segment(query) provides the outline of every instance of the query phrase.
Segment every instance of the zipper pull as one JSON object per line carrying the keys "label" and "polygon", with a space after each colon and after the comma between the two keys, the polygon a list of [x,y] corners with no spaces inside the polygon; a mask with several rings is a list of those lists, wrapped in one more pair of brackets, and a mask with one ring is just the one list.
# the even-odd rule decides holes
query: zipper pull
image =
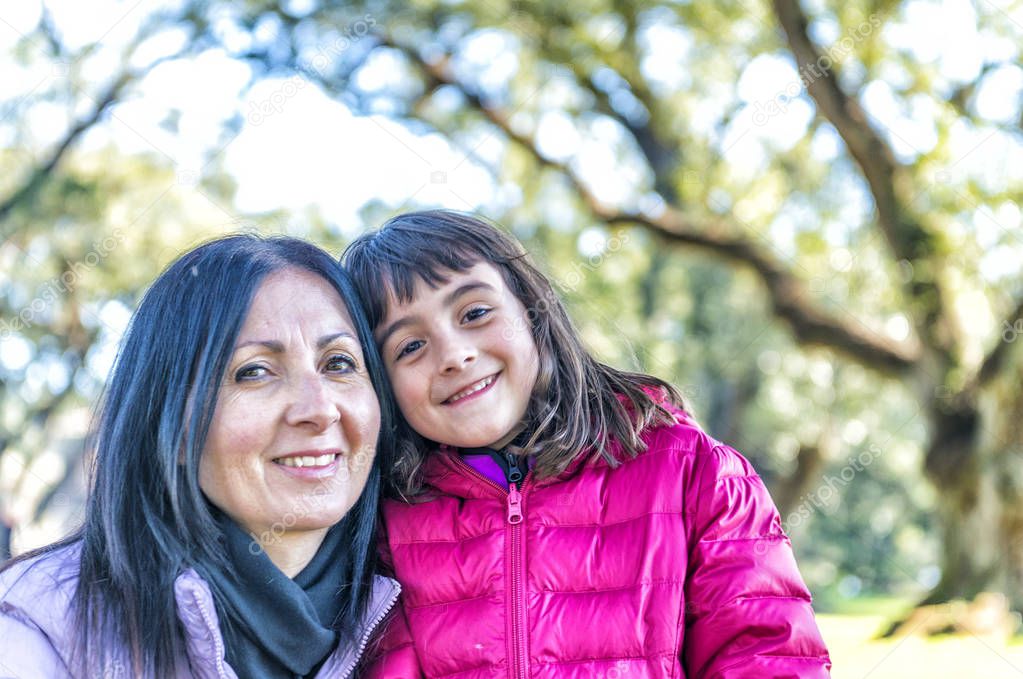
{"label": "zipper pull", "polygon": [[523,516],[521,506],[521,495],[515,483],[510,484],[508,499],[508,511],[507,518],[509,523],[514,525],[522,522]]}
{"label": "zipper pull", "polygon": [[508,465],[507,476],[508,483],[518,483],[522,480],[524,475],[520,467],[520,463],[524,460],[520,457],[510,453],[504,453]]}

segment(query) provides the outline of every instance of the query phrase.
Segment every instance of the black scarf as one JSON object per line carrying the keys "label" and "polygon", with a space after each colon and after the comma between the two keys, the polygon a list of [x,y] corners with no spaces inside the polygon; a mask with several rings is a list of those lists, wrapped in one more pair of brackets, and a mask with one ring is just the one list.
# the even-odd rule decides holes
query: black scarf
{"label": "black scarf", "polygon": [[224,534],[226,552],[237,577],[217,569],[203,573],[218,593],[217,607],[225,642],[227,662],[241,678],[295,679],[313,676],[337,645],[339,635],[331,628],[343,604],[342,587],[347,578],[347,555],[344,550],[344,533],[341,523],[331,528],[310,563],[292,580],[279,570],[249,534],[221,512],[214,512]]}

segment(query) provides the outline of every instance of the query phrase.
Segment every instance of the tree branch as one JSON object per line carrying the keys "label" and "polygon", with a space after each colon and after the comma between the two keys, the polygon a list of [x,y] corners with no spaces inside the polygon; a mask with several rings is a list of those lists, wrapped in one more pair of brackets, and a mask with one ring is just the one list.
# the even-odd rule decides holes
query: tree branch
{"label": "tree branch", "polygon": [[822,54],[807,34],[808,21],[797,0],[773,0],[775,13],[785,33],[799,72],[819,110],[835,127],[867,181],[876,206],[879,226],[896,258],[916,264],[926,262],[909,286],[909,294],[922,310],[918,325],[922,337],[930,348],[942,354],[948,363],[954,363],[960,338],[935,270],[939,265],[939,244],[935,235],[928,231],[911,208],[911,180],[904,166],[897,161],[892,150],[869,123],[866,113],[855,98],[848,96],[839,85],[832,66],[824,67],[824,60],[834,61],[829,55]]}
{"label": "tree branch", "polygon": [[870,125],[865,112],[856,99],[849,97],[840,87],[834,75],[833,66],[822,67],[824,59],[832,59],[820,52],[807,33],[807,20],[797,0],[773,0],[776,15],[786,35],[799,72],[804,74],[808,92],[822,113],[836,128],[856,162],[860,166],[874,196],[881,226],[896,257],[913,261],[918,255],[912,243],[926,237],[915,232],[920,228],[914,223],[904,223],[901,201],[896,194],[895,183],[902,169],[889,146]]}
{"label": "tree branch", "polygon": [[998,333],[999,340],[995,347],[990,351],[983,361],[974,381],[975,387],[983,387],[993,379],[1001,370],[1014,342],[1018,340],[1023,341],[1023,332],[1020,332],[1023,321],[1023,298],[1021,298],[1016,306],[998,327]]}
{"label": "tree branch", "polygon": [[625,223],[643,225],[668,240],[711,252],[719,257],[751,267],[763,280],[776,315],[790,325],[798,341],[804,344],[830,347],[871,368],[890,374],[901,374],[914,367],[918,358],[917,349],[882,336],[855,320],[846,322],[817,308],[811,301],[803,283],[782,265],[748,239],[719,234],[731,230],[713,225],[697,225],[674,207],[668,206],[659,214],[625,211],[604,205],[568,166],[542,156],[532,135],[514,129],[507,114],[487,104],[470,87],[454,78],[440,62],[428,62],[414,50],[385,37],[383,43],[401,51],[422,68],[427,77],[436,82],[458,88],[470,103],[510,139],[532,154],[540,165],[553,168],[563,174],[596,217],[608,224]]}
{"label": "tree branch", "polygon": [[[46,159],[33,169],[24,183],[0,203],[0,238],[7,236],[3,223],[16,206],[34,196],[46,179],[62,160],[80,136],[98,122],[106,109],[119,98],[124,88],[141,75],[127,66],[133,53],[145,41],[168,24],[184,23],[193,29],[189,42],[174,54],[163,56],[149,63],[146,68],[151,70],[161,63],[181,57],[190,50],[199,49],[203,43],[194,32],[201,21],[195,11],[195,3],[188,3],[175,15],[166,15],[162,13],[154,15],[144,24],[125,51],[123,57],[124,68],[120,74],[95,101],[92,110],[72,126]],[[42,29],[56,54],[62,49],[54,36],[48,13],[44,13]],[[81,59],[96,46],[88,46],[76,58]]]}
{"label": "tree branch", "polygon": [[[551,36],[549,30],[544,33],[544,49],[572,72],[579,84],[594,96],[601,111],[619,122],[633,138],[653,174],[655,190],[670,203],[678,203],[678,194],[674,173],[679,166],[680,147],[676,140],[666,140],[660,131],[669,127],[667,115],[641,75],[637,55],[637,17],[631,4],[618,2],[616,8],[625,20],[626,35],[622,42],[626,45],[608,49],[597,41],[589,41],[585,44],[593,51],[592,58],[603,67],[614,73],[626,84],[629,95],[642,105],[647,115],[646,119],[641,121],[622,113],[612,103],[610,94],[597,86],[594,80],[596,68],[587,68],[582,58],[574,51],[579,45],[570,46],[560,35]],[[568,29],[572,27],[574,18],[568,14],[555,12],[548,22],[540,21],[541,26]]]}
{"label": "tree branch", "polygon": [[[632,136],[652,171],[655,191],[671,203],[678,203],[678,194],[672,174],[674,169],[678,167],[678,147],[658,137],[654,124],[655,111],[651,110],[645,101],[637,96],[637,100],[646,108],[650,118],[642,123],[630,118],[614,108],[609,94],[597,87],[593,79],[593,74],[587,71],[580,63],[569,56],[567,64],[575,76],[580,85],[593,95],[600,111],[617,121]],[[607,69],[614,70],[610,65],[603,64]]]}
{"label": "tree branch", "polygon": [[4,221],[12,210],[20,203],[31,198],[62,159],[76,140],[97,122],[106,108],[115,101],[124,87],[132,78],[126,73],[122,73],[97,101],[90,113],[73,125],[45,160],[32,170],[27,180],[0,204],[0,222]]}

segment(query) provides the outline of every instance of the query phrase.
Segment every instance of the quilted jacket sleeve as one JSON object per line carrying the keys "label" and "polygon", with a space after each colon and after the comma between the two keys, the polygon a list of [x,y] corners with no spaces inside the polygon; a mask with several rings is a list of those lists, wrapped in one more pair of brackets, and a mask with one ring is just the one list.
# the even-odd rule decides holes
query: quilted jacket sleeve
{"label": "quilted jacket sleeve", "polygon": [[368,663],[365,671],[361,676],[367,679],[418,679],[423,676],[406,620],[402,603],[400,599],[391,616],[372,653],[373,657]]}
{"label": "quilted jacket sleeve", "polygon": [[0,661],[0,679],[44,679],[70,677],[62,659],[44,632],[19,610],[11,608],[4,603],[0,603]]}
{"label": "quilted jacket sleeve", "polygon": [[689,679],[726,679],[782,677],[822,678],[829,677],[830,659],[814,619],[810,597],[797,568],[788,538],[784,535],[779,514],[764,484],[747,460],[729,447],[710,442],[694,456],[685,491],[689,560],[686,582],[685,636],[681,657]]}

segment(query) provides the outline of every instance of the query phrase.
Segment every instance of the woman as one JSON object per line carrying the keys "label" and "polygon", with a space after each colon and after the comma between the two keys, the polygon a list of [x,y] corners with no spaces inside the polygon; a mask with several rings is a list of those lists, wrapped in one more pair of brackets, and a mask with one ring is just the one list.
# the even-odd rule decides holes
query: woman
{"label": "woman", "polygon": [[105,396],[95,441],[96,455],[84,526],[71,537],[15,560],[0,573],[0,677],[350,677],[371,634],[397,598],[397,583],[373,575],[375,519],[380,485],[380,454],[390,449],[391,414],[386,380],[370,331],[350,281],[330,255],[300,240],[239,235],[206,243],[173,262],[146,293],[127,332]]}

